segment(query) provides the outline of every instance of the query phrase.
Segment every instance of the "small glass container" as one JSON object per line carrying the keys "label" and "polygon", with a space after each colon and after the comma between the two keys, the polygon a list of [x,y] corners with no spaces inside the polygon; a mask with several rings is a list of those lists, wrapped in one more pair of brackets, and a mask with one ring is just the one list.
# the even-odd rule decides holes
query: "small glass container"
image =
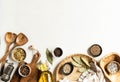
{"label": "small glass container", "polygon": [[9,63],[9,64],[6,68],[2,76],[1,75],[1,80],[6,82],[9,81],[11,74],[14,68],[13,63]]}
{"label": "small glass container", "polygon": [[42,71],[40,75],[39,81],[37,82],[54,82],[53,76],[51,72],[49,71],[48,64],[46,63],[41,63],[43,62],[39,63],[39,65],[37,65],[37,68]]}

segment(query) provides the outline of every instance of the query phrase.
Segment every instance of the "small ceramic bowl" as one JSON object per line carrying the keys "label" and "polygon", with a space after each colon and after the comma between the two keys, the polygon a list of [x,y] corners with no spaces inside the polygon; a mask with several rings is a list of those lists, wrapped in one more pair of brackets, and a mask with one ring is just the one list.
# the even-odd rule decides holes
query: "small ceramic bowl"
{"label": "small ceramic bowl", "polygon": [[26,51],[22,48],[15,48],[12,52],[12,54],[11,55],[13,60],[17,62],[23,61],[26,57]]}
{"label": "small ceramic bowl", "polygon": [[23,77],[26,77],[30,75],[31,71],[31,70],[30,66],[26,65],[21,65],[18,70],[19,75]]}
{"label": "small ceramic bowl", "polygon": [[56,57],[60,57],[63,53],[62,49],[60,47],[56,47],[54,50],[54,53]]}
{"label": "small ceramic bowl", "polygon": [[116,61],[112,61],[108,63],[107,68],[107,69],[110,74],[114,74],[118,72],[120,69],[120,64]]}
{"label": "small ceramic bowl", "polygon": [[102,47],[98,44],[94,44],[88,48],[88,54],[92,56],[93,57],[97,57],[101,55],[102,51]]}
{"label": "small ceramic bowl", "polygon": [[66,63],[62,66],[62,70],[61,70],[64,75],[68,75],[71,74],[74,68],[75,67],[71,64],[73,63],[68,62]]}

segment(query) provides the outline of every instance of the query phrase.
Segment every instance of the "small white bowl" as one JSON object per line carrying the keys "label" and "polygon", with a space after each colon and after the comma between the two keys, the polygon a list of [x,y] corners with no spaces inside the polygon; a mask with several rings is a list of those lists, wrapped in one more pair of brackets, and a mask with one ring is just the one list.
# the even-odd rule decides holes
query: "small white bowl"
{"label": "small white bowl", "polygon": [[109,73],[113,74],[117,73],[120,69],[120,64],[116,61],[112,61],[107,65],[107,69]]}
{"label": "small white bowl", "polygon": [[12,52],[11,56],[14,61],[18,62],[23,61],[26,57],[26,51],[22,48],[14,48],[16,49],[12,50]]}
{"label": "small white bowl", "polygon": [[31,70],[30,66],[26,65],[21,65],[18,70],[19,75],[23,77],[26,77],[30,75],[31,71]]}

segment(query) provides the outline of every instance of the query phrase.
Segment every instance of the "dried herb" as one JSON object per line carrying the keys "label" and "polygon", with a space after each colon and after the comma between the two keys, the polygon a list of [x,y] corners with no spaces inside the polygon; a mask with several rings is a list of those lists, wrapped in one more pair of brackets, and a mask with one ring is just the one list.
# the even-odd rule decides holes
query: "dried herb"
{"label": "dried herb", "polygon": [[46,54],[48,62],[51,64],[53,63],[53,58],[52,51],[51,53],[47,47],[46,52]]}
{"label": "dried herb", "polygon": [[86,61],[86,59],[82,57],[72,57],[72,61],[73,59],[72,63],[74,66],[80,68],[78,70],[79,72],[83,72],[87,71],[90,67],[90,63],[89,65],[88,61]]}
{"label": "dried herb", "polygon": [[85,66],[90,67],[90,63],[83,57],[80,57],[80,59],[84,65],[87,65]]}

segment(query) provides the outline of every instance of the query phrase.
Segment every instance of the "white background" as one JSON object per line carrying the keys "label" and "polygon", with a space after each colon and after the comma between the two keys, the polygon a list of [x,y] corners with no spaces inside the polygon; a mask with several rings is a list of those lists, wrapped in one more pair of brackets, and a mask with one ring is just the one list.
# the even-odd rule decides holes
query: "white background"
{"label": "white background", "polygon": [[42,55],[41,60],[45,60],[45,54],[46,48],[48,48],[53,51],[56,47],[60,47],[63,49],[63,53],[62,57],[58,58],[55,58],[53,66],[52,65],[51,70],[55,70],[54,69],[59,62],[65,57],[75,53],[80,53],[87,54],[87,50],[89,46],[96,43],[101,45],[103,49],[103,51],[100,57],[95,59],[99,59],[101,58],[107,54],[114,52],[120,53],[120,41],[119,37],[120,33],[119,26],[120,28],[120,1],[118,0],[0,0],[0,35],[1,39],[0,50],[0,56],[4,55],[5,50],[6,46],[4,39],[4,37],[5,33],[9,31],[14,32],[17,34],[21,32],[22,32],[28,36],[29,40],[29,41],[26,45],[22,46],[27,52],[27,58],[24,60],[29,63],[31,60],[32,55],[30,51],[28,51],[27,47],[31,44],[35,46],[35,48],[39,50]]}

